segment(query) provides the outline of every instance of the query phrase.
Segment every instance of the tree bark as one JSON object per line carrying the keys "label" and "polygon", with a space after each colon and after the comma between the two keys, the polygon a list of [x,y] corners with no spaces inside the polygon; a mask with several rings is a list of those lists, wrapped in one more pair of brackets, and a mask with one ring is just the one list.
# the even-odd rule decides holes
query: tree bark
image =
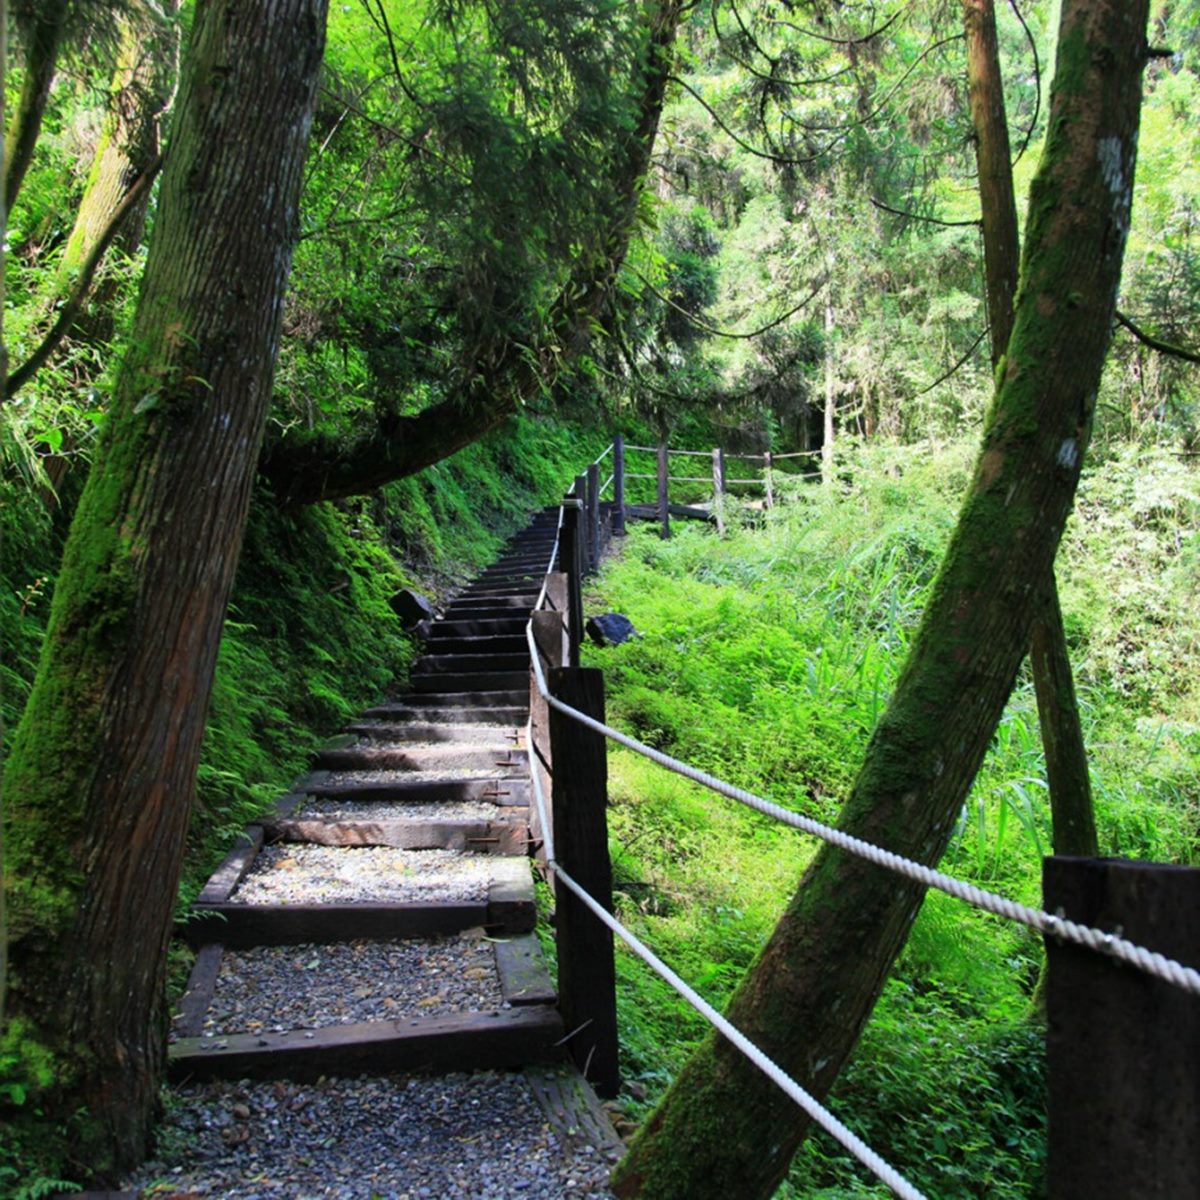
{"label": "tree bark", "polygon": [[299,505],[369,493],[389,482],[417,472],[445,458],[491,431],[552,383],[564,364],[582,354],[613,290],[632,235],[673,64],[675,33],[689,5],[683,0],[657,0],[649,8],[645,59],[637,65],[638,96],[635,123],[627,137],[609,188],[614,199],[608,212],[599,214],[601,230],[589,252],[583,249],[550,314],[548,344],[557,348],[534,359],[525,347],[511,342],[492,348],[478,367],[464,372],[465,384],[446,399],[412,416],[382,413],[373,429],[351,443],[317,433],[293,432],[264,450],[262,472],[282,504]]}
{"label": "tree bark", "polygon": [[1099,846],[1093,808],[1088,764],[1058,595],[1052,572],[1048,585],[1037,598],[1030,655],[1035,685],[1051,805],[1053,850],[1056,855],[1098,857]]}
{"label": "tree bark", "polygon": [[[1110,332],[1129,218],[1146,41],[1147,0],[1065,0],[1048,138],[1034,186],[1015,325],[969,490],[920,628],[888,709],[875,730],[839,825],[858,837],[929,864],[939,861],[1029,645],[1032,594],[1047,575],[1076,489]],[[767,945],[737,990],[728,1010],[732,1022],[816,1096],[826,1095],[866,1021],[921,904],[922,889],[828,846],[821,848]],[[681,1073],[618,1167],[613,1188],[620,1197],[769,1197],[780,1182],[809,1123],[790,1101],[724,1041],[711,1036]]]}
{"label": "tree bark", "polygon": [[[1011,335],[1019,268],[1019,236],[993,0],[964,0],[968,86],[976,143],[985,263],[986,295],[994,369],[1000,365]],[[1077,847],[1069,853],[1098,854],[1087,760],[1053,567],[1036,600],[1030,654],[1049,787],[1056,853],[1068,853],[1059,847],[1061,824],[1063,841]]]}
{"label": "tree bark", "polygon": [[64,1150],[77,1169],[106,1181],[144,1153],[165,1059],[164,975],[167,946],[217,648],[238,555],[269,400],[324,30],[325,0],[203,0],[197,5],[159,209],[130,347],[120,371],[106,429],[69,534],[38,674],[15,739],[6,779],[11,952],[10,1007],[55,1058],[57,1086],[35,1102],[66,1130]]}
{"label": "tree bark", "polygon": [[[161,11],[136,22],[128,16],[123,20],[119,50],[110,96],[110,105],[93,158],[82,199],[60,263],[60,277],[76,275],[131,188],[159,157],[160,123],[173,97],[178,67],[178,29],[175,0],[168,0]],[[115,242],[127,254],[135,253],[141,244],[149,198],[147,191],[134,209],[124,217]]]}

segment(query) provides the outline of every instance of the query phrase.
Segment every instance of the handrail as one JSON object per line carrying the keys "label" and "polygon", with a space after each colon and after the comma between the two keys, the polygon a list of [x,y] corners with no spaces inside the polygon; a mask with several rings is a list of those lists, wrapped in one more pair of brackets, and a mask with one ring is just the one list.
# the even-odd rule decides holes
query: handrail
{"label": "handrail", "polygon": [[[535,688],[546,705],[600,735],[695,783],[927,888],[933,888],[977,908],[1028,927],[1041,935],[1087,948],[1121,962],[1194,995],[1200,996],[1200,971],[1125,938],[1044,910],[1030,907],[823,824],[672,757],[563,702],[550,692],[534,635],[532,617],[525,627]],[[924,1196],[705,1001],[570,876],[557,861],[539,772],[535,765],[531,775],[547,864],[574,895],[697,1011],[859,1161],[904,1200],[925,1200]],[[554,551],[534,611],[541,611],[547,594],[549,572],[553,569],[567,504],[580,502],[565,499],[560,508]],[[532,717],[526,731],[532,748]],[[581,636],[581,630],[568,630],[571,637]]]}

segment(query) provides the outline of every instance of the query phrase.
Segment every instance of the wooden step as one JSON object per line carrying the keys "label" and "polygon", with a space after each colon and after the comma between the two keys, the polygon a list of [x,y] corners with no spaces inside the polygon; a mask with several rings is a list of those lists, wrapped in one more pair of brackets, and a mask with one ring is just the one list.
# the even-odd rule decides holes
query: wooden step
{"label": "wooden step", "polygon": [[368,1022],[312,1030],[181,1039],[169,1048],[169,1077],[178,1080],[239,1079],[243,1078],[311,1080],[330,1075],[374,1074],[390,1071],[456,1071],[506,1068],[561,1059],[564,1028],[557,1010],[544,1003],[491,1012]]}
{"label": "wooden step", "polygon": [[482,620],[486,611],[488,618],[510,619],[515,616],[527,616],[538,596],[536,592],[531,596],[467,596],[461,600],[451,600],[446,610],[446,620],[454,620],[469,617],[473,620]]}
{"label": "wooden step", "polygon": [[519,616],[505,616],[498,619],[482,619],[464,618],[460,619],[444,618],[432,624],[428,644],[447,638],[471,638],[502,636],[523,636],[527,619]]}
{"label": "wooden step", "polygon": [[528,770],[528,756],[524,751],[516,750],[511,742],[490,745],[474,743],[463,746],[443,745],[422,748],[357,746],[323,748],[314,757],[314,768],[329,771],[422,771],[487,770],[501,775]]}
{"label": "wooden step", "polygon": [[[452,730],[459,724],[523,726],[528,717],[528,692],[521,703],[494,704],[487,706],[426,705],[412,701],[379,706],[364,714],[397,726],[412,724],[427,726],[432,730]],[[370,734],[372,729],[377,727],[364,721],[363,726],[353,724],[347,728],[354,732]],[[436,733],[421,740],[443,740]]]}
{"label": "wooden step", "polygon": [[459,673],[451,672],[435,672],[411,675],[409,682],[410,692],[415,694],[434,693],[461,693],[500,692],[517,693],[523,688],[527,691],[529,683],[528,667],[524,670],[502,670],[496,671],[478,670]]}
{"label": "wooden step", "polygon": [[[472,720],[465,710],[477,708],[491,709],[498,708],[516,708],[528,712],[529,687],[521,687],[470,692],[453,691],[445,692],[412,692],[402,700],[402,704],[423,708],[435,708],[447,710],[464,710],[461,716],[450,717],[454,720]],[[493,722],[499,717],[488,717]],[[520,717],[520,723],[524,724],[525,718]]]}
{"label": "wooden step", "polygon": [[327,797],[341,797],[363,803],[375,801],[426,802],[490,801],[507,806],[527,806],[530,800],[528,775],[496,775],[487,777],[455,778],[451,776],[382,782],[337,780],[331,777],[329,772],[317,771],[297,781],[296,790],[307,795]]}
{"label": "wooden step", "polygon": [[338,942],[359,939],[386,940],[456,933],[481,925],[498,934],[518,934],[530,932],[536,924],[533,883],[527,858],[489,857],[491,880],[486,901],[406,902],[372,902],[312,904],[243,904],[226,898],[204,902],[198,899],[181,931],[190,945],[197,948],[214,942],[236,949],[259,945],[285,945]]}
{"label": "wooden step", "polygon": [[416,742],[446,744],[504,744],[513,749],[521,744],[522,733],[515,724],[487,724],[481,721],[470,723],[407,721],[377,719],[354,722],[347,727],[348,734],[361,742],[365,739],[371,742]]}
{"label": "wooden step", "polygon": [[529,653],[523,625],[519,632],[498,636],[442,636],[437,639],[436,645],[427,644],[427,652],[431,654],[508,654]]}
{"label": "wooden step", "polygon": [[458,818],[442,820],[397,818],[380,820],[349,818],[331,820],[308,815],[263,822],[267,842],[291,842],[345,847],[362,846],[384,846],[411,850],[444,849],[491,855],[518,856],[527,854],[529,843],[528,808],[497,808],[497,813],[514,813],[516,817],[501,816],[494,820],[483,821]]}
{"label": "wooden step", "polygon": [[528,670],[530,661],[527,647],[514,653],[472,654],[455,654],[441,651],[440,646],[438,653],[425,655],[415,660],[412,670],[412,676],[455,674],[467,674],[475,672],[519,672]]}

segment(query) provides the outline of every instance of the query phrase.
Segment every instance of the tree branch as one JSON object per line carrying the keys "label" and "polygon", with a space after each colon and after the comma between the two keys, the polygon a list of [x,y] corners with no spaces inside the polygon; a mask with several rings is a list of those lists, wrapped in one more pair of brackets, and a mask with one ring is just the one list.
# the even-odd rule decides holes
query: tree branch
{"label": "tree branch", "polygon": [[1147,333],[1136,324],[1125,314],[1117,309],[1115,316],[1117,322],[1135,336],[1135,338],[1157,352],[1195,364],[1200,364],[1200,354],[1160,340]]}
{"label": "tree branch", "polygon": [[96,272],[104,256],[128,214],[133,210],[143,193],[150,187],[162,164],[163,156],[159,154],[132,184],[82,265],[73,291],[61,310],[56,321],[39,345],[21,365],[7,377],[4,401],[9,400],[48,360],[70,330],[81,310],[89,292]]}
{"label": "tree branch", "polygon": [[876,198],[872,197],[870,201],[873,206],[883,211],[909,219],[945,227],[971,227],[978,228],[982,223],[980,219],[956,221],[950,221],[918,214],[896,208],[886,204]]}

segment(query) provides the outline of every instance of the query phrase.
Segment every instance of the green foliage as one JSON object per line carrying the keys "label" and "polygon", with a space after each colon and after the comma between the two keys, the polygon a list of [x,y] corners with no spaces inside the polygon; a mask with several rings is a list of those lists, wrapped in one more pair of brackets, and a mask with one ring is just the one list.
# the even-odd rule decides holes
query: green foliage
{"label": "green foliage", "polygon": [[[819,819],[834,821],[907,651],[967,479],[967,446],[873,446],[847,456],[836,488],[798,482],[762,527],[735,528],[725,539],[691,525],[662,543],[651,529],[636,526],[598,584],[590,605],[624,611],[643,635],[623,646],[590,653],[605,668],[613,723],[700,767]],[[1130,449],[1090,469],[1059,562],[1059,578],[1087,733],[1102,850],[1134,857],[1193,863],[1197,822],[1196,649],[1197,472],[1175,456]],[[1040,1028],[1030,1022],[1043,957],[1039,941],[1026,931],[934,894],[927,899],[867,1033],[833,1093],[835,1110],[931,1196],[1024,1197],[1044,1192],[1044,1086]],[[623,918],[714,1004],[721,1006],[770,932],[814,851],[810,841],[620,750],[610,757],[610,837],[618,908]],[[946,860],[947,870],[1028,902],[1040,901],[1040,860],[1050,843],[1050,818],[1032,683],[1023,677],[1014,691],[986,762],[965,805]],[[648,1100],[657,1096],[703,1033],[702,1022],[639,963],[621,954],[618,966],[625,1071]],[[781,1196],[873,1196],[857,1168],[822,1137],[805,1144]],[[1142,665],[1125,667],[1130,646],[1158,646]]]}

